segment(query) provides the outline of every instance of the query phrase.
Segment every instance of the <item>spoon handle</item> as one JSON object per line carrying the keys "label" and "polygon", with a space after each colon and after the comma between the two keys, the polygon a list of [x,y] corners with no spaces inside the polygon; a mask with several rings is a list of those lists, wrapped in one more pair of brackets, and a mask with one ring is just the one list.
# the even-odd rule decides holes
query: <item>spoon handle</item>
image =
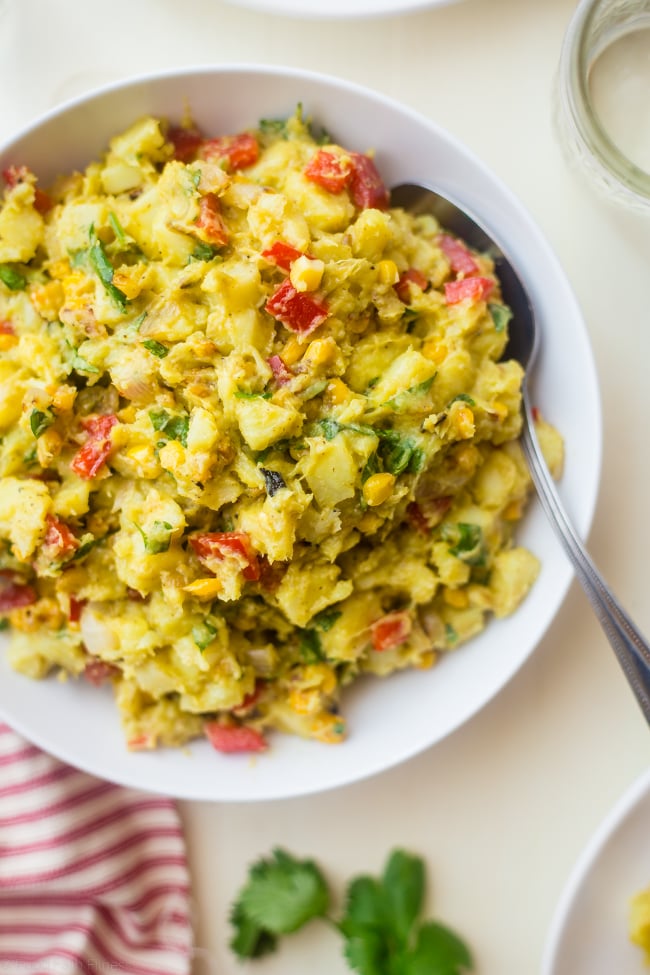
{"label": "spoon handle", "polygon": [[523,402],[524,420],[521,439],[522,446],[542,507],[552,524],[575,570],[577,576],[616,655],[648,723],[650,724],[650,646],[633,622],[618,602],[599,572],[578,536],[566,513],[544,459],[535,433],[533,417],[527,390],[524,386]]}

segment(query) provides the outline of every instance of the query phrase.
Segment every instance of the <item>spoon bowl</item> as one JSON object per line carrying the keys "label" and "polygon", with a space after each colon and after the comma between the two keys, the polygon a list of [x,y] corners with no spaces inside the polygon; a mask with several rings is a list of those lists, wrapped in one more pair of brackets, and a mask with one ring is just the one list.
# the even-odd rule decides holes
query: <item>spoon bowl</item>
{"label": "spoon bowl", "polygon": [[487,254],[493,259],[504,302],[513,311],[505,357],[515,359],[525,368],[522,386],[522,424],[521,443],[540,502],[564,549],[629,682],[646,719],[650,725],[650,646],[607,585],[570,521],[549,471],[537,438],[527,382],[533,368],[540,340],[539,329],[533,304],[515,267],[492,234],[475,218],[455,201],[431,188],[419,184],[404,183],[391,190],[391,205],[413,213],[433,215],[444,229],[455,234],[473,249]]}

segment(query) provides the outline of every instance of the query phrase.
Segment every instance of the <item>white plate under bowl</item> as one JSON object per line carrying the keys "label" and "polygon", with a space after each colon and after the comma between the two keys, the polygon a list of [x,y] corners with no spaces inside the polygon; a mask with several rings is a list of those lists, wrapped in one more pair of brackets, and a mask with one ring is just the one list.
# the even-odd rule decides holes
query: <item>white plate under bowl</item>
{"label": "white plate under bowl", "polygon": [[[207,133],[231,133],[256,124],[259,118],[288,116],[300,101],[305,111],[346,147],[360,151],[375,148],[377,164],[388,186],[411,180],[432,183],[468,205],[516,260],[537,310],[543,334],[541,354],[532,385],[533,399],[565,436],[568,457],[560,491],[581,535],[588,532],[596,501],[601,459],[601,407],[592,353],[581,314],[559,262],[523,206],[483,163],[437,125],[392,100],[344,81],[291,69],[242,65],[185,69],[119,84],[74,101],[44,117],[0,150],[0,169],[11,163],[25,163],[39,175],[43,184],[60,172],[83,166],[102,152],[109,139],[145,112],[180,119],[189,105],[199,126]],[[490,622],[485,632],[428,672],[415,671],[357,683],[344,697],[343,706],[349,725],[349,739],[342,745],[328,746],[281,735],[273,736],[270,751],[257,758],[219,755],[203,740],[187,749],[128,754],[110,694],[79,682],[34,681],[13,673],[0,652],[0,714],[26,737],[67,762],[114,781],[183,798],[244,801],[288,797],[341,786],[386,769],[436,743],[463,724],[499,692],[533,651],[559,608],[573,574],[538,504],[533,503],[518,536],[542,561],[542,571],[530,595],[510,619]]]}
{"label": "white plate under bowl", "polygon": [[596,830],[576,863],[564,889],[551,924],[542,963],[542,975],[642,975],[647,972],[641,949],[630,942],[628,935],[630,899],[639,891],[650,887],[650,769],[633,783]]}
{"label": "white plate under bowl", "polygon": [[364,18],[407,13],[423,9],[449,5],[459,0],[227,0],[232,4],[270,13],[281,14],[304,18]]}

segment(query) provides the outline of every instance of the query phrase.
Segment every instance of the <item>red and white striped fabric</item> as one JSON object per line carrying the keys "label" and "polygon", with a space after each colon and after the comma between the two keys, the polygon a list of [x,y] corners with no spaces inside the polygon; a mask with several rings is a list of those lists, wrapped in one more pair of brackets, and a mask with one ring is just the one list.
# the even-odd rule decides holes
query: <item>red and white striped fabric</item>
{"label": "red and white striped fabric", "polygon": [[0,974],[5,975],[97,975],[108,971],[140,975],[188,975],[192,951],[189,882],[184,841],[176,809],[171,800],[141,793],[102,781],[69,767],[31,745],[0,722]]}

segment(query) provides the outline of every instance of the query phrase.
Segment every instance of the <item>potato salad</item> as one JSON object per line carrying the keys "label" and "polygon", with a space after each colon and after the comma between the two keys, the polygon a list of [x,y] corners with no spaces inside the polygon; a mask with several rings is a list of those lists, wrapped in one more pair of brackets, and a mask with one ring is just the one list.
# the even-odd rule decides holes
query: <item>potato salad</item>
{"label": "potato salad", "polygon": [[[204,133],[191,122],[142,117],[113,139],[102,158],[44,188],[20,158],[5,170],[0,217],[0,612],[11,666],[31,679],[51,675],[112,689],[130,750],[179,745],[205,735],[219,752],[262,752],[276,730],[335,744],[346,737],[340,692],[363,674],[383,677],[403,668],[429,668],[483,629],[490,617],[506,617],[520,604],[538,575],[538,559],[512,540],[532,488],[519,443],[522,368],[504,359],[509,319],[489,255],[475,253],[431,218],[393,208],[376,159],[365,147],[345,148],[312,129],[299,110],[290,119],[268,119],[241,133]],[[556,473],[562,463],[562,440],[540,417],[537,430]]]}

